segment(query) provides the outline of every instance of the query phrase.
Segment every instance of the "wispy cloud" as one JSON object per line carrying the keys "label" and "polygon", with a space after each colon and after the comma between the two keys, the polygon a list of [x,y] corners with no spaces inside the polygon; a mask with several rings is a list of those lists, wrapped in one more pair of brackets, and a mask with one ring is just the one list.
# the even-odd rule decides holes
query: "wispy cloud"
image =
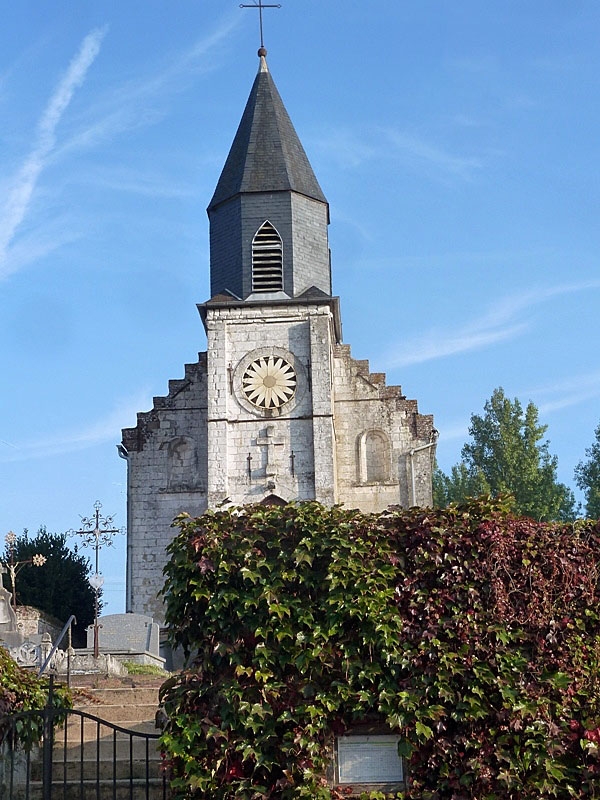
{"label": "wispy cloud", "polygon": [[4,277],[17,272],[29,264],[45,257],[56,250],[80,238],[80,234],[73,229],[71,218],[63,215],[49,221],[29,228],[26,236],[16,238],[11,244],[3,267],[0,260],[0,278]]}
{"label": "wispy cloud", "polygon": [[456,422],[451,424],[446,427],[443,425],[440,426],[439,435],[439,441],[442,445],[450,441],[462,440],[465,441],[468,436],[468,422]]}
{"label": "wispy cloud", "polygon": [[394,347],[385,357],[386,362],[394,367],[402,367],[484,348],[496,343],[514,338],[524,333],[533,324],[524,314],[529,310],[556,297],[600,288],[600,281],[591,281],[583,283],[562,285],[531,290],[518,295],[510,296],[495,304],[483,315],[456,330],[445,330],[435,329],[420,335],[418,339],[406,341]]}
{"label": "wispy cloud", "polygon": [[87,169],[85,175],[85,181],[103,189],[153,197],[183,199],[195,196],[198,188],[191,181],[175,183],[171,176],[150,170],[143,173],[134,169],[104,167],[100,169]]}
{"label": "wispy cloud", "polygon": [[0,463],[38,459],[86,449],[104,443],[119,441],[121,428],[131,425],[135,425],[136,415],[140,408],[151,408],[153,398],[145,391],[123,400],[106,416],[79,429],[58,432],[49,436],[27,441],[2,442],[0,449]]}
{"label": "wispy cloud", "polygon": [[36,142],[32,150],[23,163],[14,180],[0,217],[0,277],[5,276],[14,269],[14,262],[11,269],[7,262],[8,253],[18,228],[26,217],[37,182],[56,143],[56,129],[76,90],[84,82],[86,74],[99,52],[106,28],[94,30],[84,38],[79,50],[51,97],[38,123]]}
{"label": "wispy cloud", "polygon": [[391,144],[395,147],[397,152],[403,154],[410,162],[435,168],[437,171],[470,180],[474,173],[483,167],[483,162],[480,157],[470,156],[461,156],[450,152],[446,149],[431,143],[422,138],[402,132],[389,129],[383,130]]}
{"label": "wispy cloud", "polygon": [[545,414],[577,405],[600,396],[600,369],[592,372],[577,375],[558,381],[536,387],[522,394],[534,398],[541,414]]}
{"label": "wispy cloud", "polygon": [[[336,227],[343,225],[350,227],[360,239],[366,242],[373,242],[376,237],[376,233],[367,226],[362,219],[351,216],[347,214],[342,210],[336,210],[335,215],[335,219]],[[387,260],[381,259],[376,262],[374,260],[370,260],[368,265],[370,269],[386,268],[387,264]],[[397,264],[391,256],[389,260],[391,268],[397,269]]]}
{"label": "wispy cloud", "polygon": [[341,128],[327,132],[312,145],[315,149],[326,153],[328,158],[336,162],[344,169],[354,169],[366,162],[378,159],[393,159],[401,161],[404,165],[421,171],[425,169],[439,176],[451,177],[469,180],[484,166],[483,158],[473,155],[465,156],[454,153],[442,145],[430,141],[427,137],[387,127],[373,126],[359,133],[353,130]]}
{"label": "wispy cloud", "polygon": [[214,63],[208,56],[225,40],[240,23],[238,16],[228,15],[213,31],[193,42],[191,46],[174,57],[154,73],[126,81],[120,86],[113,86],[102,96],[95,97],[93,106],[89,107],[77,121],[77,129],[63,144],[56,154],[56,158],[61,158],[73,151],[93,148],[123,133],[156,124],[168,113],[167,104],[174,94],[184,92],[198,75],[205,74],[214,69]]}
{"label": "wispy cloud", "polygon": [[355,131],[341,127],[320,133],[318,138],[311,143],[310,150],[320,151],[344,169],[355,169],[365,162],[377,157],[379,150],[375,143],[368,141],[363,131],[360,136]]}
{"label": "wispy cloud", "polygon": [[488,54],[483,56],[466,56],[451,58],[446,61],[447,66],[451,69],[473,73],[482,73],[486,74],[497,70],[498,66],[497,59],[493,56]]}
{"label": "wispy cloud", "polygon": [[[215,67],[208,55],[240,24],[238,15],[230,14],[211,32],[195,41],[153,74],[123,82],[121,86],[112,86],[102,95],[94,95],[94,102],[76,115],[69,118],[70,131],[57,142],[56,129],[68,106],[75,91],[84,81],[87,71],[98,54],[106,29],[95,29],[84,39],[77,55],[47,105],[38,125],[37,137],[32,150],[12,181],[5,188],[6,203],[0,211],[0,280],[17,271],[32,261],[56,249],[74,238],[73,225],[69,223],[62,232],[54,225],[45,224],[43,229],[31,229],[32,201],[42,171],[49,164],[64,163],[73,152],[93,149],[125,132],[155,124],[168,113],[168,102],[174,93],[185,91],[196,76],[209,71]],[[125,191],[176,196],[181,197],[186,187],[158,188],[159,175],[136,178],[123,175],[111,188],[119,188]],[[17,231],[27,217],[28,230],[16,240]],[[88,177],[94,174],[88,169],[86,173]]]}

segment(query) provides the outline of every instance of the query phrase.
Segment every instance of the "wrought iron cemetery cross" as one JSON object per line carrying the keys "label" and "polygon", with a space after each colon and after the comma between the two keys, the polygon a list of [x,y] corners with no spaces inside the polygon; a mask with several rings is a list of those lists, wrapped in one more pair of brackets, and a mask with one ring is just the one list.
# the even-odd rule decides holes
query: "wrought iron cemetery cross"
{"label": "wrought iron cemetery cross", "polygon": [[12,609],[16,611],[16,577],[23,567],[27,565],[39,566],[43,566],[47,561],[46,557],[38,553],[34,554],[31,558],[18,561],[15,561],[15,546],[17,538],[15,532],[9,531],[5,537],[6,547],[8,555],[8,560],[4,562],[0,561],[0,583],[2,579],[1,574],[8,573],[10,577],[12,593]]}
{"label": "wrought iron cemetery cross", "polygon": [[263,17],[262,12],[264,8],[281,8],[281,4],[266,4],[262,3],[262,0],[257,0],[259,1],[252,4],[240,4],[240,8],[257,8],[259,11],[260,39],[260,45],[261,49],[264,49],[263,32]]}
{"label": "wrought iron cemetery cross", "polygon": [[89,517],[81,517],[81,529],[68,531],[70,535],[77,535],[82,537],[82,546],[95,548],[95,573],[89,580],[90,584],[94,590],[95,594],[94,637],[94,659],[99,657],[99,640],[98,636],[99,626],[98,620],[99,604],[99,592],[104,582],[104,578],[99,574],[99,551],[104,546],[113,546],[113,535],[124,532],[123,528],[116,529],[113,525],[113,516],[101,516],[100,511],[102,505],[98,500],[94,505],[95,513]]}

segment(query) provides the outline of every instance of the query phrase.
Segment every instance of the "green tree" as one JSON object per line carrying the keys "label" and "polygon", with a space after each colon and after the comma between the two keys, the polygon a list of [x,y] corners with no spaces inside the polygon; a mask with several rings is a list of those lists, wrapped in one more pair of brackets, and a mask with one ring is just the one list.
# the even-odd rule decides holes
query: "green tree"
{"label": "green tree", "polygon": [[470,470],[464,462],[460,462],[451,468],[450,475],[446,475],[438,466],[434,471],[433,478],[433,495],[434,505],[439,508],[443,508],[453,502],[461,503],[467,498],[471,498],[492,493],[483,473],[479,470]]}
{"label": "green tree", "polygon": [[585,452],[588,460],[580,462],[575,469],[575,477],[578,487],[585,492],[586,502],[586,513],[589,518],[600,518],[600,423],[595,431],[595,441],[590,448],[587,448]]}
{"label": "green tree", "polygon": [[[94,621],[94,592],[88,580],[91,570],[89,559],[68,549],[66,535],[49,533],[43,525],[32,539],[26,532],[18,537],[14,546],[14,557],[16,561],[28,560],[37,552],[47,558],[46,563],[40,567],[27,567],[20,573],[16,583],[17,597],[18,604],[33,606],[54,616],[64,623],[72,613],[76,615],[77,621],[74,631],[77,642],[82,645],[85,641],[85,628]],[[4,558],[10,559],[7,551]]]}
{"label": "green tree", "polygon": [[557,457],[550,454],[548,441],[542,440],[548,427],[539,423],[538,408],[530,401],[524,411],[519,399],[509,400],[501,387],[494,391],[491,398],[485,403],[483,415],[472,414],[469,429],[471,439],[461,450],[462,461],[452,469],[450,476],[442,474],[436,477],[436,497],[460,503],[468,497],[483,493],[495,495],[505,494],[513,496],[513,513],[541,520],[573,520],[577,510],[573,492],[557,479]]}

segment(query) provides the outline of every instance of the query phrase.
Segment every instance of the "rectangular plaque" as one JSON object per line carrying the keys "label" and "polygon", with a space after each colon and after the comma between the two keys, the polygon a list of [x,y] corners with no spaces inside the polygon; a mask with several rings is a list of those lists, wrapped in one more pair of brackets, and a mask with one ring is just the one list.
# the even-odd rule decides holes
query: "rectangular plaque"
{"label": "rectangular plaque", "polygon": [[395,735],[357,735],[337,737],[338,783],[343,784],[397,783],[403,782],[403,763],[398,754],[398,744],[400,737]]}

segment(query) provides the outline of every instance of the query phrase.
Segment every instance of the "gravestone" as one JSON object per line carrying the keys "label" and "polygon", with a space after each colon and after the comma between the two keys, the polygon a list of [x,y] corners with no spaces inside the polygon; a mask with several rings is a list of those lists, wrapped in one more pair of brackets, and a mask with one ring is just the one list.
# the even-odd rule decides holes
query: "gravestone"
{"label": "gravestone", "polygon": [[52,648],[51,636],[47,633],[25,635],[23,624],[12,606],[12,593],[0,585],[0,644],[8,651],[11,658],[22,667],[36,668],[40,666]]}
{"label": "gravestone", "polygon": [[[102,653],[109,653],[122,661],[131,661],[136,663],[154,665],[162,667],[166,661],[160,656],[159,647],[159,625],[149,616],[141,614],[129,613],[103,616],[99,621],[99,648]],[[87,648],[93,648],[93,625],[87,628]]]}
{"label": "gravestone", "polygon": [[46,612],[34,607],[25,605],[18,605],[16,610],[17,622],[17,628],[22,635],[28,638],[32,638],[47,633],[50,635],[52,642],[59,638],[64,622],[51,615]]}

